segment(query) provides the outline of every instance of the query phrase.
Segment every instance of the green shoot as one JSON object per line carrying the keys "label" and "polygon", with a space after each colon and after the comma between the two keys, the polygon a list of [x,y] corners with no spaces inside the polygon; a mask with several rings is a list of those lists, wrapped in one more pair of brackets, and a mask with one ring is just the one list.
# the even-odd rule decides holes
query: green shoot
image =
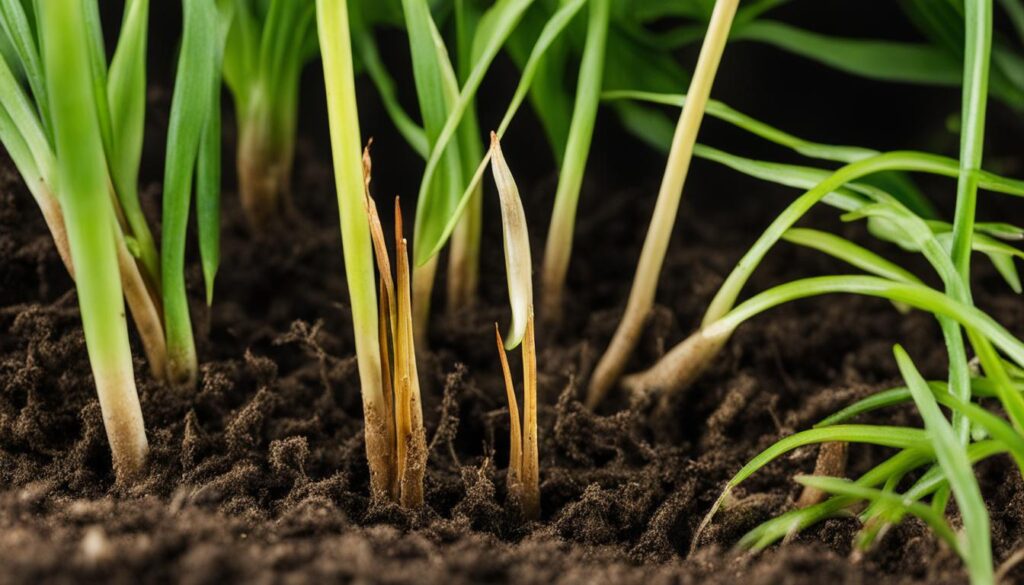
{"label": "green shoot", "polygon": [[108,191],[96,96],[88,62],[88,41],[81,23],[87,9],[82,0],[59,0],[40,4],[39,23],[45,39],[42,58],[49,95],[48,107],[52,117],[58,177],[71,257],[74,261],[76,282],[85,336],[115,470],[119,480],[126,480],[137,474],[145,464],[148,448],[140,405],[136,389],[120,282],[115,229],[116,223]]}
{"label": "green shoot", "polygon": [[684,106],[680,116],[655,209],[639,262],[625,312],[608,349],[599,362],[592,376],[588,390],[587,403],[592,407],[597,405],[620,376],[635,346],[653,303],[658,278],[667,248],[704,109],[728,36],[730,27],[739,0],[717,0],[688,94],[690,98]]}
{"label": "green shoot", "polygon": [[770,308],[798,299],[833,293],[859,294],[883,298],[954,320],[967,328],[976,330],[1009,356],[1017,364],[1024,364],[1024,344],[984,312],[921,284],[894,281],[872,276],[843,275],[807,278],[780,285],[754,296],[711,324],[702,328],[667,353],[665,357],[648,370],[623,379],[623,385],[637,393],[656,388],[670,393],[686,387],[707,368],[710,360],[741,323]]}
{"label": "green shoot", "polygon": [[[800,447],[808,445],[829,442],[842,442],[863,443],[915,451],[927,454],[932,454],[928,436],[923,430],[906,427],[865,425],[839,425],[822,429],[811,429],[785,437],[761,452],[736,473],[727,483],[722,493],[699,525],[692,540],[691,552],[699,543],[701,535],[731,493],[733,489],[756,472],[779,457]],[[803,510],[816,509],[820,504]]]}
{"label": "green shoot", "polygon": [[235,5],[235,18],[227,39],[224,63],[224,78],[234,97],[238,129],[237,169],[241,201],[251,227],[255,230],[264,228],[287,211],[295,147],[300,74],[305,63],[315,55],[317,47],[314,34],[314,3],[310,0],[232,0]]}
{"label": "green shoot", "polygon": [[932,393],[904,350],[898,344],[894,350],[899,367],[921,415],[934,446],[936,457],[949,483],[962,515],[965,533],[963,555],[973,584],[979,585],[993,583],[993,573],[988,514],[970,462],[963,445],[949,422],[942,413]]}
{"label": "green shoot", "polygon": [[[210,111],[220,106],[212,100],[217,79],[218,30],[219,16],[215,4],[201,0],[185,0],[182,45],[172,99],[164,178],[162,258],[164,311],[168,353],[167,374],[171,384],[193,387],[197,377],[197,361],[185,285],[184,272],[186,236],[194,175],[204,131],[211,117]],[[211,155],[210,149],[203,149],[204,155]]]}
{"label": "green shoot", "polygon": [[[167,359],[159,295],[160,272],[153,241],[138,204],[134,181],[137,176],[142,135],[145,80],[144,60],[148,2],[141,0],[126,3],[124,20],[109,76],[105,66],[101,29],[95,0],[80,5],[87,36],[88,60],[93,76],[90,80],[104,157],[103,166],[114,204],[116,247],[124,295],[138,331],[154,377],[162,380],[165,376]],[[0,118],[0,138],[26,182],[44,217],[60,256],[71,276],[75,278],[61,204],[62,195],[56,176],[60,163],[53,140],[52,124],[44,63],[31,23],[39,15],[31,5],[9,0],[0,4],[0,28],[16,48],[0,59],[0,94],[4,98]],[[22,71],[32,93],[27,96],[16,76]]]}
{"label": "green shoot", "polygon": [[[537,416],[537,365],[532,292],[532,265],[526,218],[515,181],[504,157],[496,133],[491,134],[491,165],[501,203],[504,248],[512,317],[512,323],[503,348],[498,335],[499,354],[502,364],[511,418],[513,450],[510,454],[509,489],[511,497],[526,520],[534,520],[540,517],[539,466]],[[513,382],[508,369],[505,349],[512,349],[522,344],[524,413],[521,432]],[[516,450],[517,435],[521,437],[521,447]]]}
{"label": "green shoot", "polygon": [[901,513],[909,513],[921,519],[948,545],[961,556],[965,556],[960,544],[954,532],[942,515],[934,511],[931,507],[890,492],[858,485],[848,480],[831,477],[823,477],[816,474],[812,476],[797,476],[793,479],[808,488],[812,488],[836,495],[852,497],[869,501],[873,503],[882,502],[900,509]]}
{"label": "green shoot", "polygon": [[317,0],[317,22],[326,88],[331,139],[338,199],[342,241],[350,299],[364,412],[367,457],[370,470],[372,496],[382,502],[390,497],[390,454],[387,410],[381,374],[382,357],[378,330],[377,287],[373,277],[373,262],[369,224],[364,204],[364,185],[362,179],[361,145],[355,89],[347,0]]}
{"label": "green shoot", "polygon": [[[777,540],[806,528],[825,519],[848,513],[846,508],[857,503],[857,498],[839,495],[817,505],[785,513],[764,523],[752,530],[740,540],[739,546],[757,551],[762,550]],[[931,461],[933,457],[930,453],[914,450],[904,450],[873,468],[858,479],[855,484],[869,487],[879,485],[891,478],[901,476]],[[928,496],[946,482],[938,468],[933,468],[934,472],[930,471],[917,483],[905,493],[904,497],[913,501]],[[968,445],[967,452],[972,464],[1007,451],[1006,446],[998,441],[985,440]]]}
{"label": "green shoot", "polygon": [[[409,41],[416,91],[428,144],[433,148],[448,116],[450,105],[458,91],[453,69],[430,12],[430,7],[425,0],[403,0],[402,4]],[[419,234],[421,228],[419,218],[432,202],[451,200],[462,188],[462,167],[458,143],[445,152],[439,162],[443,165],[443,173],[431,178],[430,183],[425,183],[433,195],[420,198],[417,207],[417,221],[415,233]],[[419,349],[425,347],[431,299],[438,258],[430,257],[416,263],[413,278],[414,329],[416,333],[416,344]],[[415,253],[420,253],[418,244]]]}
{"label": "green shoot", "polygon": [[[499,139],[504,135],[529,92],[547,55],[558,38],[586,2],[586,0],[571,0],[561,6],[544,26],[533,47],[527,62],[524,67],[515,91],[501,122],[495,132]],[[473,196],[480,187],[482,179],[490,161],[491,152],[489,149],[477,166],[461,196],[457,200],[451,216],[447,217],[440,213],[430,215],[430,220],[438,224],[427,230],[420,231],[418,223],[416,246],[417,250],[429,249],[424,257],[434,256],[440,251],[454,231]],[[458,115],[459,111],[458,105],[464,101],[468,102],[467,89],[475,89],[469,83],[460,95],[459,101],[453,111],[453,115]],[[438,144],[442,144],[446,134],[443,130]],[[432,157],[440,157],[440,154],[434,153]],[[449,121],[445,124],[450,124],[454,126],[454,122]],[[397,126],[399,121],[392,118]],[[427,169],[431,168],[429,159]],[[420,258],[417,251],[417,263]]]}
{"label": "green shoot", "polygon": [[577,83],[575,103],[556,193],[546,245],[542,273],[542,319],[556,325],[562,310],[566,274],[572,250],[576,213],[599,104],[609,24],[610,0],[590,0],[586,39]]}
{"label": "green shoot", "polygon": [[[460,199],[459,192],[437,191],[433,187],[437,181],[436,174],[440,168],[446,174],[454,174],[448,169],[450,157],[459,156],[458,143],[451,143],[492,61],[532,0],[504,0],[498,3],[481,19],[475,36],[473,53],[476,57],[461,92],[455,85],[453,98],[446,102],[438,99],[444,79],[443,71],[452,67],[447,61],[447,52],[440,46],[428,52],[426,40],[413,37],[414,31],[425,26],[410,21],[409,7],[422,20],[430,19],[428,11],[418,6],[424,0],[404,0],[417,83],[417,89],[428,139],[431,143],[431,150],[420,186],[415,229],[415,257],[417,266],[422,265],[438,251],[449,234],[440,234],[450,221],[454,226],[462,212],[462,205],[468,202],[474,188]],[[429,78],[427,70],[421,74],[417,72],[417,59],[424,61],[435,60],[439,79],[434,98],[426,94],[427,87],[421,88]],[[461,187],[465,181],[456,184]],[[421,68],[427,69],[426,62]]]}

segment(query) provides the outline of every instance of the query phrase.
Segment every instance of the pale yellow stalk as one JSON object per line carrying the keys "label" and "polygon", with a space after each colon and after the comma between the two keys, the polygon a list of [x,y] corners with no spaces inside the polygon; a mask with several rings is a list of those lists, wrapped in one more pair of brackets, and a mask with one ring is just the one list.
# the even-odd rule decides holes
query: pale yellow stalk
{"label": "pale yellow stalk", "polygon": [[675,221],[696,138],[717,70],[729,33],[739,0],[717,0],[700,53],[684,106],[677,125],[655,208],[638,264],[631,291],[623,317],[608,348],[595,369],[588,388],[587,405],[595,407],[619,379],[638,342],[654,301],[657,284]]}

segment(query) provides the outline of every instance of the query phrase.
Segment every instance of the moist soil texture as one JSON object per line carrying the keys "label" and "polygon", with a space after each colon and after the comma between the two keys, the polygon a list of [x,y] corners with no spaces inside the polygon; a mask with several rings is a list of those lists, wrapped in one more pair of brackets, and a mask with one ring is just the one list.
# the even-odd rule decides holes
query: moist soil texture
{"label": "moist soil texture", "polygon": [[[330,170],[304,153],[298,164],[295,212],[276,233],[249,235],[234,195],[226,195],[223,260],[212,310],[205,308],[198,263],[188,269],[201,372],[195,391],[175,390],[150,381],[144,360],[135,362],[152,457],[143,477],[133,485],[115,484],[84,343],[74,289],[19,178],[6,165],[0,177],[0,562],[0,582],[13,583],[102,581],[111,583],[338,582],[379,583],[750,583],[964,583],[961,561],[914,519],[892,527],[870,551],[855,550],[856,518],[832,519],[756,556],[732,549],[744,531],[794,506],[801,493],[791,476],[814,470],[817,447],[798,449],[747,480],[690,553],[694,531],[728,478],[761,449],[859,398],[899,382],[890,348],[903,342],[927,374],[941,376],[945,360],[938,327],[923,313],[901,314],[883,301],[841,295],[782,306],[741,327],[703,378],[662,412],[617,394],[596,414],[580,403],[590,371],[617,323],[642,239],[655,188],[608,192],[600,183],[586,186],[569,285],[571,292],[560,330],[539,331],[539,368],[542,519],[524,524],[504,506],[509,426],[492,325],[509,321],[495,202],[488,200],[481,298],[473,308],[443,310],[444,277],[437,282],[429,348],[419,357],[430,451],[424,510],[413,512],[369,501],[358,380]],[[631,368],[647,365],[692,330],[725,274],[789,195],[753,204],[695,211],[685,203],[654,309]],[[998,563],[1023,546],[1024,483],[1005,457],[980,465]],[[750,291],[806,275],[850,272],[846,266],[781,243],[750,282]],[[978,266],[977,303],[1018,334],[1024,333],[1024,305],[986,266]],[[523,187],[528,216],[545,217],[554,183],[549,177]],[[890,254],[854,225],[839,225],[832,210],[819,210],[808,220]],[[847,472],[857,474],[882,459],[887,450],[852,446]],[[867,417],[872,422],[920,425],[911,408],[895,408]],[[928,273],[914,256],[903,256],[913,269]],[[533,249],[543,249],[537,227]]]}

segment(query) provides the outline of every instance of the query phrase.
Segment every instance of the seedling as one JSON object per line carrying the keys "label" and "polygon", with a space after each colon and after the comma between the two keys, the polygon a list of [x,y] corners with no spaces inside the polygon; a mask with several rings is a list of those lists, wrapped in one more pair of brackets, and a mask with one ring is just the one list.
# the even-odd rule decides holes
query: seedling
{"label": "seedling", "polygon": [[251,227],[255,230],[262,229],[289,209],[288,202],[295,147],[300,75],[304,66],[317,52],[313,0],[231,0],[235,7],[235,17],[227,40],[224,63],[224,78],[234,97],[238,131],[237,157],[236,161],[241,201]]}
{"label": "seedling", "polygon": [[[217,70],[217,32],[231,15],[208,2],[185,1],[183,63],[204,62],[206,67],[186,66],[176,80],[164,197],[163,259],[159,255],[139,203],[137,182],[143,137],[146,84],[146,55],[149,2],[144,0],[126,2],[120,36],[108,69],[96,0],[61,0],[51,3],[0,2],[0,23],[6,39],[17,49],[0,61],[0,92],[4,102],[0,117],[0,137],[41,209],[61,257],[78,288],[86,338],[118,476],[124,478],[138,471],[145,459],[146,443],[123,322],[123,299],[127,300],[154,377],[176,384],[194,384],[196,363],[184,290],[183,260],[192,167],[198,165],[197,187],[204,266],[209,266],[210,244],[216,240],[216,221],[210,222],[210,211],[219,196],[219,130],[211,87]],[[19,76],[27,80],[31,96],[20,86]],[[194,128],[195,141],[182,140]],[[205,128],[202,146],[197,135]]]}
{"label": "seedling", "polygon": [[364,413],[367,458],[370,471],[371,492],[375,499],[383,501],[392,497],[393,473],[387,400],[383,385],[378,307],[376,296],[378,287],[374,280],[369,218],[366,209],[358,115],[355,93],[348,5],[347,0],[317,0],[317,23],[324,72],[345,267],[348,284]]}
{"label": "seedling", "polygon": [[610,13],[610,0],[591,0],[588,7],[587,35],[577,83],[575,103],[558,182],[545,251],[542,273],[542,317],[547,323],[558,323],[562,310],[566,274],[571,256],[577,207],[595,124],[603,80]]}
{"label": "seedling", "polygon": [[38,4],[40,33],[45,37],[41,62],[49,96],[45,106],[53,137],[55,170],[61,189],[61,205],[67,230],[67,241],[73,265],[87,347],[118,480],[126,480],[139,472],[145,464],[148,448],[134,376],[118,268],[118,246],[113,209],[109,197],[100,122],[96,117],[101,105],[97,103],[89,61],[89,37],[82,23],[87,16],[87,3],[77,0],[61,0]]}
{"label": "seedling", "polygon": [[[102,168],[106,169],[104,183],[112,187],[113,214],[117,221],[115,227],[115,249],[124,295],[139,333],[154,377],[164,380],[167,368],[167,357],[161,313],[159,258],[138,201],[137,180],[143,128],[145,96],[145,56],[148,1],[142,0],[127,3],[121,34],[108,72],[102,47],[102,32],[96,2],[91,0],[71,2],[67,6],[83,19],[76,25],[85,29],[88,65],[94,73],[88,83],[94,95],[89,98],[96,106]],[[63,164],[56,150],[50,102],[53,89],[39,40],[44,34],[41,29],[38,36],[30,23],[41,18],[32,3],[4,2],[0,4],[0,21],[4,35],[17,50],[0,61],[0,94],[3,98],[3,108],[0,112],[0,137],[43,214],[60,256],[72,277],[76,276],[68,239],[62,190],[58,188],[58,177]],[[25,92],[18,78],[27,79],[30,93]]]}
{"label": "seedling", "polygon": [[197,215],[200,226],[200,251],[206,253],[204,260],[208,302],[212,300],[213,280],[216,270],[218,238],[220,160],[219,147],[220,123],[219,74],[226,28],[230,13],[221,13],[216,4],[202,0],[185,0],[184,5],[183,37],[172,99],[165,165],[163,208],[163,237],[161,253],[163,279],[164,322],[167,336],[168,378],[172,384],[189,387],[194,386],[197,374],[197,361],[184,279],[187,226],[193,190],[197,199]]}
{"label": "seedling", "polygon": [[[496,323],[496,337],[509,407],[511,431],[509,469],[507,477],[509,496],[525,520],[534,520],[540,517],[539,469],[537,418],[537,369],[532,292],[532,264],[526,218],[516,184],[502,152],[497,135],[491,132],[491,165],[500,199],[508,286],[512,311],[512,323],[504,345]],[[512,349],[522,344],[524,413],[521,424],[514,385],[505,353],[506,348]]]}
{"label": "seedling", "polygon": [[592,407],[597,405],[620,376],[639,339],[642,328],[653,305],[656,287],[676,216],[699,127],[739,0],[716,0],[715,7],[693,76],[688,94],[689,98],[683,107],[676,130],[655,208],[638,264],[625,312],[609,346],[595,368],[588,388],[587,403]]}

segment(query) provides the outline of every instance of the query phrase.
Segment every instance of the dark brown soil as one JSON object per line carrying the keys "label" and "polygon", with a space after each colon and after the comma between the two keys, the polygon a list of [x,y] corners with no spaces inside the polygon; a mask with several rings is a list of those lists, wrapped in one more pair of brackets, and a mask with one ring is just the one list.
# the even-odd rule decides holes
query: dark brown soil
{"label": "dark brown soil", "polygon": [[[930,373],[942,372],[943,352],[936,326],[923,314],[901,316],[881,301],[839,296],[782,307],[741,328],[710,372],[673,406],[671,419],[655,420],[638,411],[589,412],[579,404],[582,383],[613,330],[650,209],[650,189],[597,198],[601,185],[588,186],[589,204],[582,212],[571,276],[572,299],[562,333],[540,332],[542,521],[522,526],[503,507],[508,425],[490,325],[506,318],[498,227],[488,220],[485,283],[479,308],[435,317],[421,368],[430,451],[426,509],[417,514],[369,503],[357,376],[330,174],[321,165],[301,164],[299,215],[284,233],[252,240],[246,235],[234,198],[228,197],[224,258],[212,312],[202,306],[198,265],[190,273],[202,372],[195,393],[178,393],[149,381],[142,361],[136,365],[153,459],[144,478],[134,487],[115,487],[86,355],[73,288],[19,179],[5,169],[0,186],[0,556],[0,582],[23,583],[80,581],[222,583],[226,582],[495,583],[961,583],[960,561],[915,521],[906,521],[866,554],[852,551],[856,520],[832,520],[754,558],[729,552],[732,544],[755,524],[792,507],[800,493],[790,476],[813,469],[817,449],[800,449],[743,484],[737,504],[720,514],[695,555],[686,558],[693,532],[727,478],[760,449],[853,400],[897,381],[890,347],[902,341]],[[634,363],[647,364],[692,329],[720,280],[780,201],[771,199],[742,211],[702,211],[697,225],[687,207],[664,272],[658,305]],[[1006,460],[995,460],[980,468],[993,519],[996,559],[1005,559],[1022,545],[1024,483]],[[781,245],[751,283],[757,289],[785,279],[846,269],[819,256]],[[979,270],[979,303],[1021,333],[1024,307],[988,270]],[[551,184],[524,190],[530,217],[544,217]],[[863,470],[884,455],[882,449],[851,448],[850,469]],[[896,409],[873,419],[915,424],[911,411]],[[826,210],[812,221],[836,227]],[[856,227],[838,228],[870,243]]]}

